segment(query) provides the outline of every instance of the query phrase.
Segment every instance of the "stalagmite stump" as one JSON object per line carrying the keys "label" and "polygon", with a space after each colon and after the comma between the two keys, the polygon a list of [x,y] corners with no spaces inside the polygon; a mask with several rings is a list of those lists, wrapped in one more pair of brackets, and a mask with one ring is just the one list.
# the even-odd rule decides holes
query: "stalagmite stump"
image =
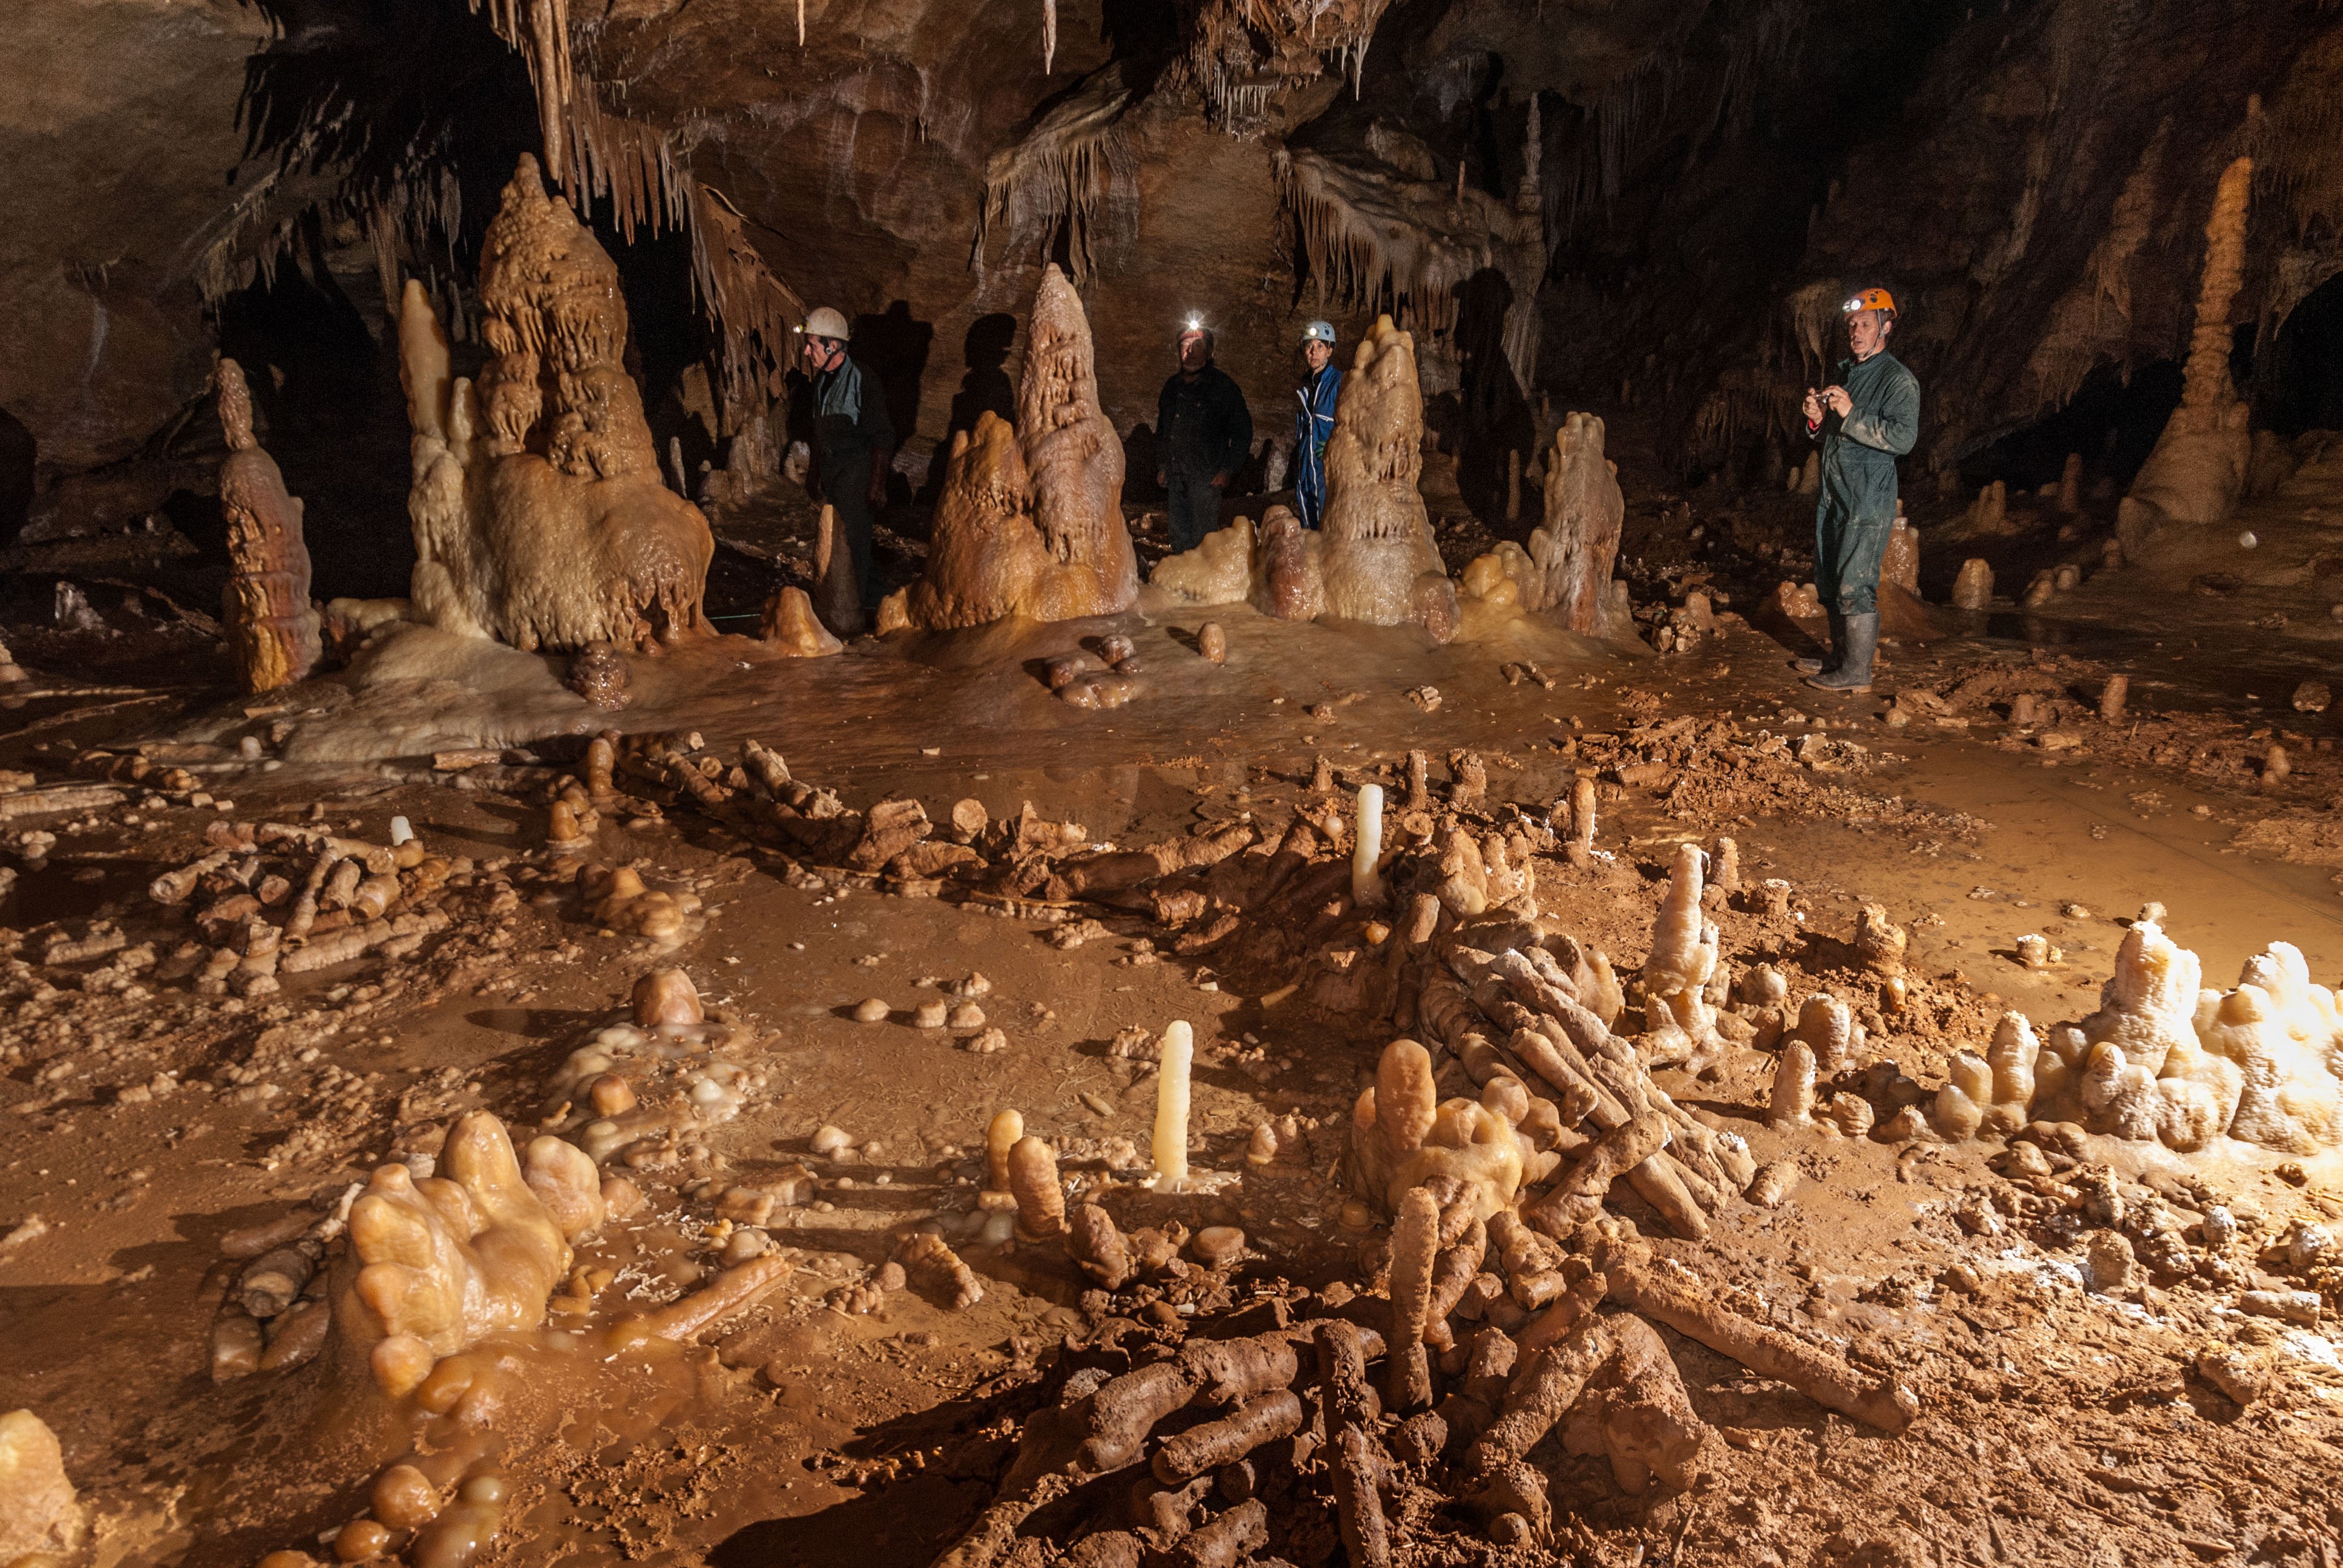
{"label": "stalagmite stump", "polygon": [[1533,530],[1529,552],[1536,569],[1523,592],[1525,608],[1547,611],[1571,630],[1593,636],[1602,630],[1610,579],[1624,523],[1624,498],[1616,478],[1616,465],[1604,457],[1604,421],[1591,414],[1571,413],[1557,432],[1546,466],[1544,527]]}

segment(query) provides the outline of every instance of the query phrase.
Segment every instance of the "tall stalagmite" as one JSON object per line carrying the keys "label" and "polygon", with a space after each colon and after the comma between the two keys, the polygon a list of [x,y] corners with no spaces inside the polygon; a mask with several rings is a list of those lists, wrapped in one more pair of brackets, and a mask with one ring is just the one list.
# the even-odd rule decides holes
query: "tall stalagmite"
{"label": "tall stalagmite", "polygon": [[2127,548],[2136,548],[2163,522],[2213,524],[2227,518],[2242,492],[2250,452],[2247,405],[2237,397],[2227,369],[2232,346],[2231,307],[2242,282],[2253,160],[2240,156],[2221,176],[2206,233],[2207,246],[2190,349],[2185,370],[2183,397],[2119,510],[2119,531]]}
{"label": "tall stalagmite", "polygon": [[1125,467],[1121,441],[1100,403],[1091,333],[1080,296],[1054,262],[1043,273],[1031,316],[1018,400],[1019,443],[1032,491],[1034,518],[1055,568],[1044,573],[1027,613],[1039,619],[1055,620],[1120,612],[1130,608],[1138,592],[1137,562],[1120,505]]}
{"label": "tall stalagmite", "polygon": [[935,630],[977,626],[1011,616],[1047,622],[1119,613],[1131,606],[1138,589],[1136,557],[1120,509],[1124,462],[1121,444],[1099,401],[1091,334],[1079,296],[1054,264],[1046,269],[1033,306],[1019,400],[1020,432],[990,413],[954,438],[935,516],[926,570],[920,581],[887,598],[878,617],[880,632],[910,628]]}
{"label": "tall stalagmite", "polygon": [[410,512],[418,558],[411,587],[417,618],[446,630],[499,638],[527,649],[572,650],[598,641],[640,648],[709,629],[701,602],[714,541],[703,515],[663,483],[639,390],[622,365],[628,325],[616,266],[565,203],[547,197],[534,159],[524,156],[488,234],[479,272],[484,337],[493,355],[475,383],[451,376],[446,336],[419,282],[407,282],[400,324],[402,374],[413,436]]}
{"label": "tall stalagmite", "polygon": [[1421,621],[1442,641],[1453,634],[1457,616],[1456,596],[1433,540],[1418,484],[1422,465],[1423,402],[1411,334],[1399,330],[1385,315],[1362,342],[1340,393],[1335,427],[1325,453],[1328,494],[1323,529],[1324,614],[1385,626]]}
{"label": "tall stalagmite", "polygon": [[303,537],[303,502],[287,493],[277,464],[256,441],[248,386],[237,362],[224,357],[217,367],[216,390],[217,414],[230,455],[219,471],[219,490],[233,570],[224,592],[224,618],[229,628],[232,653],[245,691],[256,694],[294,683],[310,673],[321,654],[319,618],[309,598],[311,565]]}

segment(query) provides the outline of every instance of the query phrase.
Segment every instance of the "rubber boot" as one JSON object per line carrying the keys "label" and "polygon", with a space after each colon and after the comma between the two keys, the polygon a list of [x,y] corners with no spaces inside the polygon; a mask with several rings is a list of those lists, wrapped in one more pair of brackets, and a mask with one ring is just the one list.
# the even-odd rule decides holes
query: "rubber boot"
{"label": "rubber boot", "polygon": [[1845,644],[1845,620],[1840,613],[1834,609],[1826,612],[1828,627],[1828,651],[1822,656],[1801,658],[1794,661],[1794,668],[1802,675],[1825,674],[1835,670],[1843,659]]}
{"label": "rubber boot", "polygon": [[1807,678],[1805,684],[1817,689],[1861,694],[1871,690],[1871,671],[1877,643],[1878,617],[1875,613],[1848,616],[1845,619],[1844,657],[1836,669]]}

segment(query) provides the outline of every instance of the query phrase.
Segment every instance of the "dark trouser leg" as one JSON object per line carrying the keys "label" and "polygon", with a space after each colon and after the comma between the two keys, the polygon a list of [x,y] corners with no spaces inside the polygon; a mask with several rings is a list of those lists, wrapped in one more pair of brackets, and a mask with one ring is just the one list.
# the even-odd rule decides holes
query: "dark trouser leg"
{"label": "dark trouser leg", "polygon": [[864,484],[850,481],[841,483],[829,497],[840,531],[847,545],[865,613],[874,612],[878,602],[873,541],[875,521]]}
{"label": "dark trouser leg", "polygon": [[1220,492],[1210,484],[1210,476],[1173,470],[1168,474],[1170,498],[1167,511],[1167,524],[1172,554],[1184,553],[1198,547],[1218,523]]}

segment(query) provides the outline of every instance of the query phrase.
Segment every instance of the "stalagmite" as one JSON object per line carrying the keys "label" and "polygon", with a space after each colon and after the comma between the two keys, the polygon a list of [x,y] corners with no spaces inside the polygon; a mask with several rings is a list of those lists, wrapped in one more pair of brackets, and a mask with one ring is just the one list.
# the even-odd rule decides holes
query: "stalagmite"
{"label": "stalagmite", "polygon": [[1192,1026],[1185,1020],[1175,1020],[1167,1026],[1162,1037],[1159,1068],[1158,1091],[1151,1146],[1160,1190],[1175,1191],[1189,1174],[1187,1145],[1193,1042]]}
{"label": "stalagmite", "polygon": [[1790,1131],[1812,1120],[1816,1078],[1816,1064],[1813,1050],[1805,1040],[1793,1037],[1786,1041],[1777,1065],[1769,1100],[1768,1124],[1777,1131]]}
{"label": "stalagmite", "polygon": [[1437,642],[1453,636],[1458,610],[1454,588],[1445,573],[1417,484],[1422,467],[1423,403],[1412,335],[1398,329],[1386,315],[1362,341],[1339,394],[1335,427],[1325,453],[1327,496],[1322,554],[1325,615],[1379,625],[1423,624]]}
{"label": "stalagmite", "polygon": [[2068,453],[2066,458],[2056,493],[2056,507],[2061,513],[2070,515],[2079,513],[2081,509],[2081,481],[2085,463],[2079,453]]}
{"label": "stalagmite", "polygon": [[1018,397],[1019,437],[1032,491],[1035,521],[1051,562],[1022,612],[1031,619],[1056,620],[1120,613],[1131,607],[1139,590],[1136,558],[1121,507],[1124,464],[1121,438],[1101,407],[1091,331],[1079,295],[1055,263],[1045,267],[1032,304]]}
{"label": "stalagmite", "polygon": [[1721,1043],[1715,1030],[1715,1007],[1705,992],[1719,961],[1716,927],[1705,920],[1701,904],[1704,856],[1697,844],[1678,844],[1668,888],[1654,928],[1651,949],[1641,975],[1645,996],[1646,1033],[1642,1046],[1648,1060],[1656,1065],[1682,1062],[1692,1071],[1709,1061]]}
{"label": "stalagmite", "polygon": [[2234,391],[2228,364],[2234,345],[2229,314],[2244,278],[2248,206],[2255,167],[2251,157],[2238,157],[2222,173],[2205,231],[2207,248],[2188,357],[2185,364],[2182,398],[2118,510],[2118,534],[2127,552],[2135,556],[2157,528],[2167,523],[2210,525],[2227,519],[2242,493],[2250,456],[2249,406]]}
{"label": "stalagmite", "polygon": [[229,454],[217,477],[232,569],[225,593],[225,615],[239,678],[246,693],[267,691],[307,678],[320,657],[319,618],[309,598],[311,567],[303,535],[303,502],[287,495],[279,467],[254,437],[250,395],[242,370],[234,359],[222,358],[216,369],[216,409]]}
{"label": "stalagmite", "polygon": [[759,639],[791,657],[808,658],[826,656],[842,651],[843,645],[819,616],[804,589],[785,584],[768,603],[760,618]]}
{"label": "stalagmite", "polygon": [[1054,1151],[1041,1139],[1026,1135],[1010,1149],[1007,1163],[1010,1186],[1017,1200],[1017,1235],[1021,1241],[1036,1242],[1058,1238],[1066,1232],[1064,1192],[1061,1184]]}
{"label": "stalagmite", "polygon": [[622,364],[628,327],[615,266],[566,203],[546,196],[534,159],[524,156],[489,229],[479,270],[484,337],[493,355],[475,382],[452,377],[446,337],[420,280],[408,281],[399,324],[402,379],[413,436],[409,508],[417,556],[412,587],[416,618],[448,632],[498,638],[527,649],[574,649],[599,641],[634,648],[708,630],[700,602],[714,542],[702,515],[662,483],[638,388]]}
{"label": "stalagmite", "polygon": [[1429,1326],[1433,1286],[1432,1272],[1439,1230],[1439,1208],[1429,1191],[1418,1186],[1401,1198],[1392,1232],[1391,1331],[1386,1340],[1390,1359],[1386,1397],[1389,1409],[1405,1413],[1429,1405],[1432,1391],[1430,1368],[1423,1340]]}
{"label": "stalagmite", "polygon": [[1356,826],[1351,879],[1353,902],[1362,908],[1379,907],[1386,899],[1378,867],[1383,852],[1383,790],[1378,784],[1362,784],[1356,797]]}
{"label": "stalagmite", "polygon": [[1965,561],[1956,578],[1952,595],[1952,602],[1957,608],[1968,610],[1981,610],[1989,608],[1993,595],[1994,575],[1988,563],[1979,558],[1971,558]]}
{"label": "stalagmite", "polygon": [[2103,721],[2112,724],[2120,722],[2125,719],[2128,689],[2128,678],[2121,673],[2109,678],[2103,688],[2099,701],[2099,716]]}
{"label": "stalagmite", "polygon": [[1533,530],[1528,551],[1536,569],[1522,597],[1526,608],[1549,612],[1568,629],[1591,636],[1603,633],[1611,577],[1624,523],[1624,501],[1616,478],[1616,465],[1604,457],[1604,421],[1591,414],[1571,413],[1558,430],[1546,463],[1543,527]]}
{"label": "stalagmite", "polygon": [[1570,839],[1566,847],[1567,857],[1573,865],[1583,869],[1591,864],[1596,829],[1597,794],[1594,779],[1583,776],[1574,780],[1571,798]]}
{"label": "stalagmite", "polygon": [[987,1135],[987,1171],[986,1191],[1000,1193],[1011,1192],[1009,1156],[1012,1148],[1024,1137],[1023,1118],[1015,1109],[1004,1109],[994,1115],[989,1125]]}
{"label": "stalagmite", "polygon": [[879,628],[939,630],[983,625],[1012,615],[1048,622],[1118,613],[1134,602],[1138,586],[1136,559],[1121,508],[1122,445],[1100,406],[1091,333],[1077,292],[1054,263],[1044,270],[1030,319],[1016,431],[988,410],[972,428],[955,435],[934,519],[926,570],[920,580],[882,604]]}

